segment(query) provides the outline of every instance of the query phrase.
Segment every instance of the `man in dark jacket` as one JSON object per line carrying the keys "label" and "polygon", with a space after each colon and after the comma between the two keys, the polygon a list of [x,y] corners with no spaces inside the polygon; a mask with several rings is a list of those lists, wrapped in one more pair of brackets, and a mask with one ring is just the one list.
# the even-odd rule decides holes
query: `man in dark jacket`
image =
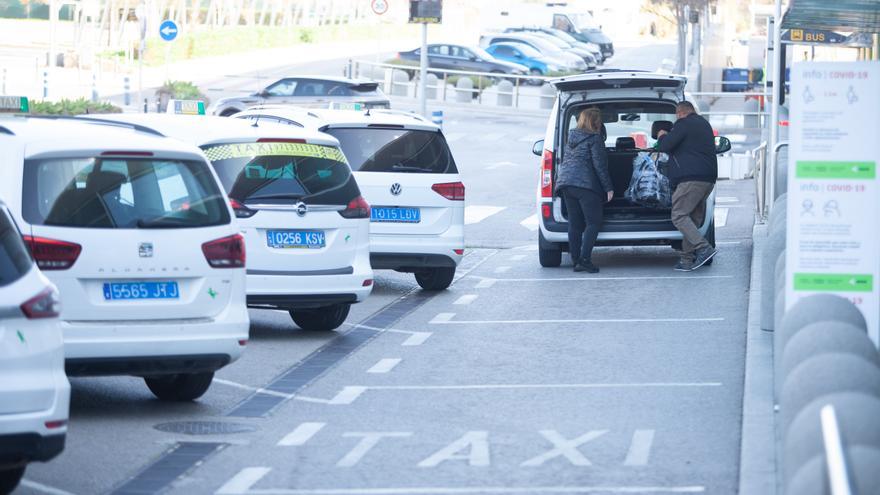
{"label": "man in dark jacket", "polygon": [[681,259],[675,267],[676,271],[692,271],[706,264],[717,254],[716,250],[699,231],[698,226],[704,224],[706,212],[706,200],[712,192],[718,176],[713,129],[707,120],[697,114],[693,105],[688,102],[680,102],[676,108],[677,121],[669,132],[659,130],[657,150],[671,155],[666,172],[674,189],[672,203],[672,222],[682,234],[683,238]]}

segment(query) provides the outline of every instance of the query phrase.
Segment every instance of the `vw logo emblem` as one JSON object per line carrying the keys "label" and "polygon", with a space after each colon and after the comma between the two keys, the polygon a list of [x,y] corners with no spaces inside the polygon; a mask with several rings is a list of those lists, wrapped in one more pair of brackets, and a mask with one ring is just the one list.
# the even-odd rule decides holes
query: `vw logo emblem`
{"label": "vw logo emblem", "polygon": [[390,191],[392,195],[397,196],[401,194],[402,190],[402,186],[398,183],[395,183],[391,185]]}
{"label": "vw logo emblem", "polygon": [[301,202],[299,202],[296,206],[296,212],[298,216],[302,217],[306,215],[308,211],[308,207],[305,203]]}
{"label": "vw logo emblem", "polygon": [[152,243],[148,242],[140,243],[138,249],[139,257],[144,258],[148,258],[153,257],[154,249]]}

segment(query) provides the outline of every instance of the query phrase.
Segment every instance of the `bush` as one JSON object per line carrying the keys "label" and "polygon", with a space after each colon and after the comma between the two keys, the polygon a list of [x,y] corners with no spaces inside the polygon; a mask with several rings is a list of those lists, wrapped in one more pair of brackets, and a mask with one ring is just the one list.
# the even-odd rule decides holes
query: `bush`
{"label": "bush", "polygon": [[405,67],[420,67],[420,63],[418,61],[406,60],[398,58],[387,60],[383,63],[390,65]]}
{"label": "bush", "polygon": [[34,115],[72,115],[95,114],[122,113],[121,109],[109,103],[103,102],[93,102],[84,98],[80,98],[75,100],[63,99],[58,102],[42,101],[36,101],[30,102],[30,113]]}
{"label": "bush", "polygon": [[299,40],[303,43],[312,43],[314,40],[314,33],[311,29],[303,28],[299,35]]}
{"label": "bush", "polygon": [[167,103],[167,99],[192,100],[203,100],[207,108],[210,102],[209,98],[200,91],[198,87],[191,82],[185,81],[166,81],[163,86],[157,89],[156,94],[160,99],[165,98],[165,103]]}

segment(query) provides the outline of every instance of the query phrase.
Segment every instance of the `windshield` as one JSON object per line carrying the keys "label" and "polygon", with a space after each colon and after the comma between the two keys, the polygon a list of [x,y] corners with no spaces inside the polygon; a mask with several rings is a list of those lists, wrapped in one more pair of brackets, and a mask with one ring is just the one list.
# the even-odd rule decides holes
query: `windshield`
{"label": "windshield", "polygon": [[538,58],[542,56],[540,52],[528,45],[520,43],[516,43],[511,45],[519,51],[525,56],[531,58]]}
{"label": "windshield", "polygon": [[23,241],[20,233],[5,207],[0,207],[0,287],[8,285],[20,279],[29,271],[33,263],[30,254]]}
{"label": "windshield", "polygon": [[579,14],[570,14],[568,15],[577,30],[580,31],[594,29],[598,29],[598,26],[595,21],[593,17],[588,13],[581,13]]}
{"label": "windshield", "polygon": [[536,33],[541,39],[545,40],[550,43],[559,48],[570,48],[571,46],[566,42],[552,35],[543,32],[541,33]]}
{"label": "windshield", "polygon": [[345,205],[361,194],[345,158],[339,148],[312,144],[283,142],[237,143],[208,146],[203,148],[206,155],[211,161],[229,197],[244,203],[287,205],[303,202],[324,205]]}
{"label": "windshield", "polygon": [[553,30],[550,34],[570,44],[574,44],[578,41],[573,37],[563,31],[559,30]]}
{"label": "windshield", "polygon": [[72,158],[63,159],[29,160],[25,164],[23,217],[31,224],[87,228],[113,228],[126,229],[160,227],[200,227],[230,224],[230,218],[224,197],[207,165],[203,162],[151,159],[107,158]]}
{"label": "windshield", "polygon": [[433,131],[375,128],[330,128],[325,131],[338,139],[345,154],[351,162],[352,169],[367,172],[424,173],[457,173],[457,169],[443,135],[439,132]]}

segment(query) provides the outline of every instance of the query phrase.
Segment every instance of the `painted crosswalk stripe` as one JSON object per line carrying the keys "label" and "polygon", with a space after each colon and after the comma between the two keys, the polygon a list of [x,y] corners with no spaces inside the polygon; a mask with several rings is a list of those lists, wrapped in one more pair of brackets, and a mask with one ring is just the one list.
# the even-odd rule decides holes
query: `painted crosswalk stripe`
{"label": "painted crosswalk stripe", "polygon": [[539,225],[538,218],[537,214],[534,214],[521,221],[520,225],[530,230],[535,231],[539,230]]}
{"label": "painted crosswalk stripe", "polygon": [[387,373],[394,369],[402,360],[399,358],[383,358],[366,371],[368,373],[372,373],[376,374]]}
{"label": "painted crosswalk stripe", "polygon": [[506,209],[505,207],[478,205],[470,205],[465,207],[465,224],[469,225],[478,223]]}
{"label": "painted crosswalk stripe", "polygon": [[304,422],[299,425],[276,444],[279,446],[301,446],[305,444],[327,425],[326,423],[320,422]]}

